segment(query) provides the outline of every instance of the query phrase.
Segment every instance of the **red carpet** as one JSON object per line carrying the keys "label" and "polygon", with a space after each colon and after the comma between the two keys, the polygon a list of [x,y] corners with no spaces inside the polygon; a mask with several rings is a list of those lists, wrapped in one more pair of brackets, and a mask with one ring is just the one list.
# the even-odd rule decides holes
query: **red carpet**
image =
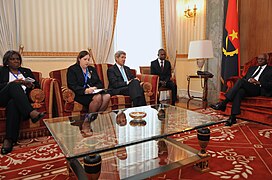
{"label": "red carpet", "polygon": [[[191,168],[187,168],[182,170],[178,169],[170,173],[158,175],[151,179],[237,179],[246,179],[253,180],[264,179],[262,180],[272,179],[272,127],[243,121],[238,121],[238,123],[230,128],[223,126],[216,126],[211,128],[211,139],[207,149],[212,158],[210,160],[210,172],[201,174]],[[9,154],[5,156],[0,155],[0,179],[73,179],[68,176],[65,159],[59,148],[51,137],[44,137],[42,138],[27,140],[14,147],[14,150]],[[199,148],[195,133],[186,134],[181,137],[174,137],[179,141],[187,144],[199,150]],[[209,110],[203,110],[203,113],[212,114],[221,117],[223,117]]]}
{"label": "red carpet", "polygon": [[[261,179],[272,179],[272,143],[271,139],[272,127],[258,124],[239,121],[239,124],[235,125],[231,128],[227,127],[221,127],[217,129],[212,129],[211,134],[211,139],[207,149],[212,158],[210,161],[210,172],[202,174],[196,173],[192,173],[192,170],[183,170],[181,174],[181,179],[250,179],[254,180]],[[189,140],[185,137],[179,139],[180,141],[189,145],[197,149],[199,149],[196,138],[194,138]]]}
{"label": "red carpet", "polygon": [[62,179],[68,178],[67,174],[66,163],[64,156],[52,137],[42,137],[44,138],[31,139],[19,142],[19,144],[15,146],[12,152],[4,156],[0,154],[0,179],[55,179],[63,174]]}

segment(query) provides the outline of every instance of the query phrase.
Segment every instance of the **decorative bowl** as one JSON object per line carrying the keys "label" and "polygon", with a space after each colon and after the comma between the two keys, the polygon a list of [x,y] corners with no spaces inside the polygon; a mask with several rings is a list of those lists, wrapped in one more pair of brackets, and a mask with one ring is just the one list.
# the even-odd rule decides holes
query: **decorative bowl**
{"label": "decorative bowl", "polygon": [[95,146],[99,144],[99,141],[96,139],[92,137],[88,137],[90,138],[85,138],[83,141],[84,145],[90,147],[94,148]]}
{"label": "decorative bowl", "polygon": [[140,120],[145,117],[146,117],[146,113],[144,112],[132,112],[128,114],[130,115],[129,116],[135,120]]}

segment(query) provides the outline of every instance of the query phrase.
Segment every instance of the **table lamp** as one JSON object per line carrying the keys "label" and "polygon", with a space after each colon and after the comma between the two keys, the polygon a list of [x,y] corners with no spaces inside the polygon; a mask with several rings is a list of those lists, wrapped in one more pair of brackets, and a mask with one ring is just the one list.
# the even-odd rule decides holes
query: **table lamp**
{"label": "table lamp", "polygon": [[197,63],[197,65],[199,69],[197,72],[198,75],[209,75],[207,74],[213,75],[207,71],[201,71],[205,63],[205,61],[209,59],[209,58],[213,58],[213,52],[212,41],[210,40],[197,40],[195,41],[190,41],[189,47],[188,58],[189,59],[196,59]]}

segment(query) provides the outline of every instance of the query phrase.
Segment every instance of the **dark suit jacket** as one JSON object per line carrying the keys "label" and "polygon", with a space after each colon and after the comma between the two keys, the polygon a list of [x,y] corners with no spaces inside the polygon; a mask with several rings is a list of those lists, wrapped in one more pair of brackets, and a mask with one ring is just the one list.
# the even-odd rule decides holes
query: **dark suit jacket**
{"label": "dark suit jacket", "polygon": [[[116,64],[109,68],[108,68],[107,72],[107,76],[109,81],[109,89],[116,89],[124,87],[128,87],[127,83],[125,82],[119,69],[117,65]],[[125,66],[124,65],[124,69],[127,76],[128,80],[134,79],[136,77],[131,73],[131,69],[129,67]]]}
{"label": "dark suit jacket", "polygon": [[[268,66],[268,64],[265,69],[263,71],[259,78],[259,79],[261,86],[261,96],[265,96],[269,97],[272,96],[272,66]],[[247,80],[251,77],[258,67],[259,66],[254,66],[250,67],[246,74],[243,78]]]}
{"label": "dark suit jacket", "polygon": [[[68,68],[67,75],[67,82],[68,88],[69,88],[74,91],[76,95],[84,95],[85,93],[85,89],[89,87],[84,87],[85,81],[84,77],[83,72],[79,64],[76,63]],[[94,86],[98,88],[103,88],[103,85],[99,77],[95,68],[91,66],[89,66],[88,69],[91,75],[91,78],[88,78],[87,83],[90,87],[94,87]]]}
{"label": "dark suit jacket", "polygon": [[[0,90],[4,88],[6,86],[9,81],[9,72],[10,72],[8,67],[4,66],[0,67]],[[19,70],[25,78],[29,77],[35,79],[35,78],[31,70],[27,68],[20,67]],[[36,79],[34,83],[33,83],[35,86],[35,88],[40,88],[39,82],[36,81]],[[32,88],[26,88],[26,93],[29,94]]]}
{"label": "dark suit jacket", "polygon": [[164,68],[162,72],[160,64],[158,61],[158,59],[157,59],[151,62],[151,74],[154,75],[158,75],[160,80],[160,81],[164,81],[168,82],[170,80],[171,76],[171,64],[168,60],[164,60]]}

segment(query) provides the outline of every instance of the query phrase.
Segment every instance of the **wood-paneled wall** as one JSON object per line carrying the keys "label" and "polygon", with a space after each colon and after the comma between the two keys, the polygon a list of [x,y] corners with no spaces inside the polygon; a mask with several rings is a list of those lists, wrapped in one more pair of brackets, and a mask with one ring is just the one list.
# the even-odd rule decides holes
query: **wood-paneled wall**
{"label": "wood-paneled wall", "polygon": [[238,8],[239,12],[240,33],[241,65],[245,64],[248,61],[259,54],[265,52],[272,52],[272,0],[239,0]]}

